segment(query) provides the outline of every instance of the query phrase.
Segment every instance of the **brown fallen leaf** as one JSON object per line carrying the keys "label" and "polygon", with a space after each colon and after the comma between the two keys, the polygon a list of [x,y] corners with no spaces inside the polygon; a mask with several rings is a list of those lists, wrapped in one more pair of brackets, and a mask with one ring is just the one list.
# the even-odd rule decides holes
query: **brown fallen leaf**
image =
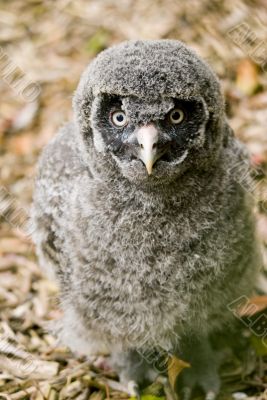
{"label": "brown fallen leaf", "polygon": [[255,93],[259,87],[259,83],[258,68],[255,63],[254,63],[249,59],[243,59],[239,64],[237,68],[237,72],[236,85],[240,91],[244,94],[249,96]]}
{"label": "brown fallen leaf", "polygon": [[175,389],[175,384],[178,376],[184,368],[189,368],[190,366],[190,364],[174,356],[168,358],[168,377],[170,385],[173,390]]}
{"label": "brown fallen leaf", "polygon": [[243,317],[247,316],[251,316],[254,315],[263,310],[267,308],[267,296],[265,295],[263,296],[255,296],[248,300],[246,304],[240,307],[238,314]]}

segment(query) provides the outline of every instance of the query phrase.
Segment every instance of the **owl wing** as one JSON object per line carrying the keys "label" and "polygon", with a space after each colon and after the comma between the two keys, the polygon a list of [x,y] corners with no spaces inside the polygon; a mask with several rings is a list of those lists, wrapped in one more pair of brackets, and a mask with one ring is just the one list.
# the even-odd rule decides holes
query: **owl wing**
{"label": "owl wing", "polygon": [[34,194],[32,211],[31,226],[32,239],[36,246],[36,250],[41,266],[50,277],[57,279],[62,271],[64,259],[64,255],[62,252],[65,234],[66,223],[66,209],[68,209],[69,201],[74,185],[74,183],[84,169],[79,152],[79,147],[77,143],[77,134],[75,125],[71,123],[63,127],[45,149],[40,159]]}

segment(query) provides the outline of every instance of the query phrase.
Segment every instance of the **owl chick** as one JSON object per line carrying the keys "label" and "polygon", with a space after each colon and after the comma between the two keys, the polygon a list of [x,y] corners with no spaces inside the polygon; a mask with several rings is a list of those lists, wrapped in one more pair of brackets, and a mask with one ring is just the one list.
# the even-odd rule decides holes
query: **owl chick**
{"label": "owl chick", "polygon": [[210,397],[219,392],[218,360],[209,340],[210,335],[229,327],[233,317],[226,305],[243,295],[249,295],[252,291],[260,261],[255,237],[253,216],[245,182],[240,183],[238,176],[247,170],[247,156],[241,144],[234,138],[225,116],[224,103],[218,80],[206,63],[184,44],[174,40],[124,42],[100,53],[83,73],[73,100],[74,120],[63,127],[43,152],[40,162],[34,197],[33,216],[33,236],[41,266],[58,282],[64,315],[58,326],[58,336],[73,350],[87,355],[108,354],[122,381],[141,383],[155,378],[157,371],[156,362],[163,354],[176,355],[192,365],[180,375],[179,389],[189,398],[197,385]]}

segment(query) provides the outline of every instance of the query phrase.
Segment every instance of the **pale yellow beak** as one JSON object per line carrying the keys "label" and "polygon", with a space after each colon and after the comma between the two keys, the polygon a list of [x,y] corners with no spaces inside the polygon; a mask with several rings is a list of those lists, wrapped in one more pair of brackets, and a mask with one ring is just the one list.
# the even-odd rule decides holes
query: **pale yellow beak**
{"label": "pale yellow beak", "polygon": [[159,136],[158,132],[153,123],[146,125],[142,126],[136,133],[136,137],[140,147],[139,146],[138,156],[143,162],[145,164],[148,174],[151,175],[153,166],[156,161],[159,157],[157,150],[157,144]]}

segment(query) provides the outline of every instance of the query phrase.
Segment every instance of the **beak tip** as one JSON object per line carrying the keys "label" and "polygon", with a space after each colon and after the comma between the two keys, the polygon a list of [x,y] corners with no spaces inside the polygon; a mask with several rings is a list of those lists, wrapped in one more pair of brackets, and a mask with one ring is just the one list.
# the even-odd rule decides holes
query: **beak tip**
{"label": "beak tip", "polygon": [[146,166],[145,164],[147,171],[148,175],[151,175],[152,173],[153,166],[153,162],[148,162],[147,164],[146,162]]}

